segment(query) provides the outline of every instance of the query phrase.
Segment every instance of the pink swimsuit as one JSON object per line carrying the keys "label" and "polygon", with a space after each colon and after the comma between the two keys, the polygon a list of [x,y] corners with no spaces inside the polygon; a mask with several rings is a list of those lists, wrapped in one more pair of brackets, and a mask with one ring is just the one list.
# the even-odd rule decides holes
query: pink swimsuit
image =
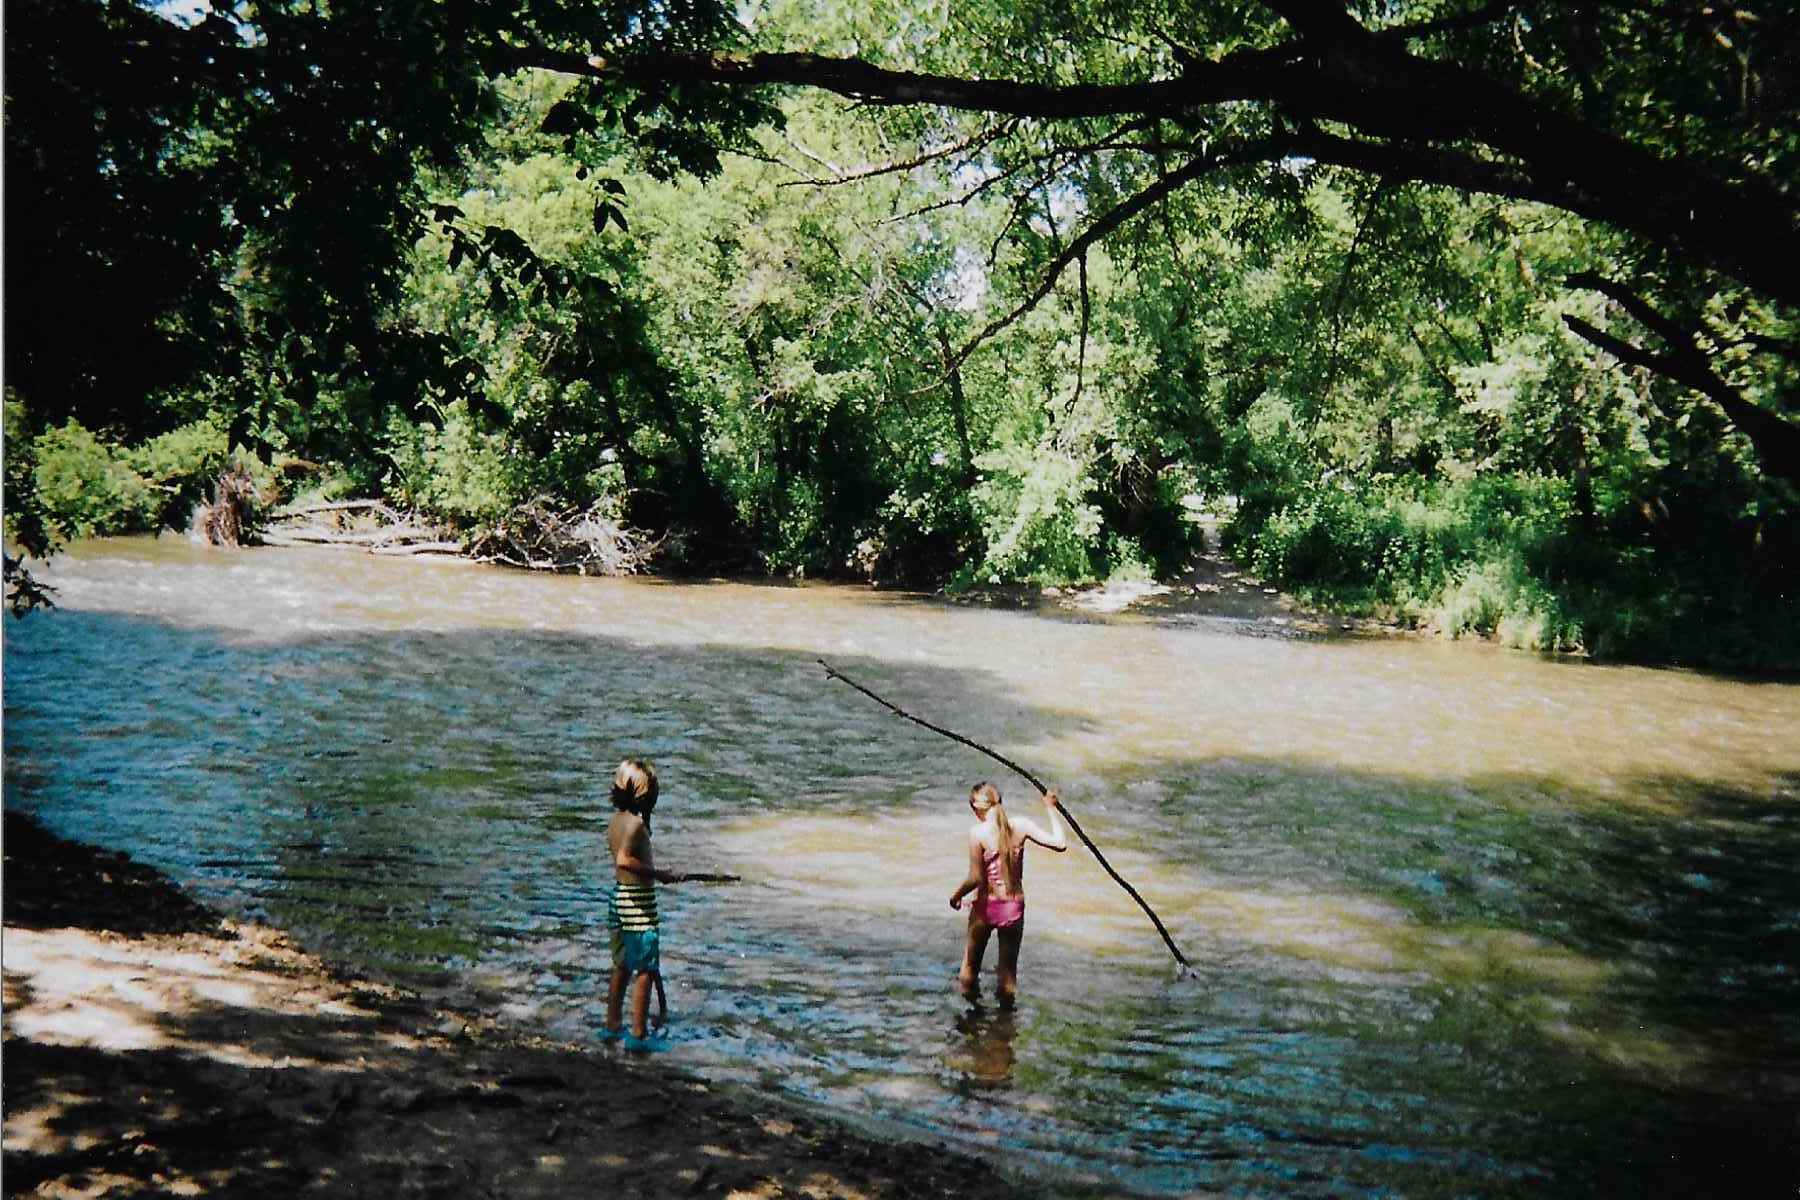
{"label": "pink swimsuit", "polygon": [[1022,922],[1025,901],[1022,896],[998,896],[993,893],[1005,885],[999,856],[983,850],[983,866],[986,879],[986,887],[980,909],[983,920],[992,928],[1006,928]]}

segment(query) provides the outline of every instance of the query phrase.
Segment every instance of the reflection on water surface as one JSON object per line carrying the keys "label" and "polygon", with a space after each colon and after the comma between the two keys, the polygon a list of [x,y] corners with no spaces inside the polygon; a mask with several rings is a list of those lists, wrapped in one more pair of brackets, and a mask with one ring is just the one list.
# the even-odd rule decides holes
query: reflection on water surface
{"label": "reflection on water surface", "polygon": [[[1788,1170],[1795,1139],[1800,957],[1800,687],[1574,664],[1412,641],[1305,642],[1227,636],[1130,620],[1081,625],[852,589],[543,578],[321,551],[205,552],[176,541],[97,542],[53,564],[63,611],[6,625],[6,803],[38,811],[57,831],[131,849],[224,905],[293,927],[343,960],[470,996],[554,1036],[590,1038],[604,997],[602,827],[610,767],[626,752],[654,758],[665,782],[655,837],[666,866],[739,872],[744,884],[669,889],[663,897],[675,1064],[976,1148],[1017,1143],[1066,1190],[1295,1195],[1693,1194]],[[971,1014],[950,993],[963,919],[945,904],[963,869],[967,786],[990,776],[1035,810],[1027,786],[823,677],[820,655],[912,711],[987,742],[1056,783],[1089,832],[1156,908],[1199,972],[1177,981],[1154,930],[1085,853],[1033,854],[1020,1012]]]}

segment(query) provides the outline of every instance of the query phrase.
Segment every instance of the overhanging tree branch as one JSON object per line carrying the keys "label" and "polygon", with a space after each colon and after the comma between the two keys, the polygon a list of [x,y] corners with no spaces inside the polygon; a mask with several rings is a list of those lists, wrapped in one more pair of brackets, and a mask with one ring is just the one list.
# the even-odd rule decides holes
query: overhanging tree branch
{"label": "overhanging tree branch", "polygon": [[979,149],[1016,128],[1017,120],[1008,120],[983,129],[972,135],[953,144],[934,148],[912,158],[835,176],[829,179],[805,178],[781,182],[777,187],[813,186],[819,187],[844,185],[882,176],[914,170],[930,162],[968,151]]}
{"label": "overhanging tree branch", "polygon": [[1456,16],[1385,28],[1374,32],[1376,37],[1391,40],[1409,40],[1482,27],[1496,22],[1514,14],[1523,5],[1517,0],[1497,0],[1478,9]]}
{"label": "overhanging tree branch", "polygon": [[1080,320],[1078,340],[1078,356],[1074,391],[1067,407],[1072,413],[1080,401],[1084,387],[1091,314],[1087,267],[1087,256],[1085,252],[1077,257],[1079,272],[1079,298]]}
{"label": "overhanging tree branch", "polygon": [[1330,314],[1331,337],[1325,393],[1329,395],[1335,386],[1341,362],[1340,356],[1343,326],[1342,312],[1358,262],[1364,236],[1375,215],[1385,183],[1376,186],[1367,199],[1346,254],[1342,270],[1333,296]]}
{"label": "overhanging tree branch", "polygon": [[1076,145],[1062,146],[1029,155],[1001,170],[996,171],[960,195],[927,204],[885,219],[889,222],[906,220],[935,211],[967,204],[1003,182],[1033,167],[1044,167],[1035,176],[1031,190],[1041,186],[1054,175],[1056,169],[1083,155],[1109,153],[1121,150],[1131,150],[1149,154],[1162,154],[1175,147],[1157,143],[1127,142],[1119,139],[1152,123],[1150,118],[1123,123],[1101,139]]}
{"label": "overhanging tree branch", "polygon": [[1567,286],[1598,291],[1613,300],[1663,340],[1667,349],[1659,353],[1609,333],[1574,315],[1564,315],[1564,323],[1572,332],[1627,364],[1636,366],[1698,392],[1718,404],[1732,424],[1752,442],[1765,473],[1800,484],[1800,427],[1750,400],[1715,372],[1706,353],[1697,343],[1698,324],[1679,322],[1655,310],[1649,303],[1619,283],[1585,271],[1568,277]]}
{"label": "overhanging tree branch", "polygon": [[1014,323],[1044,299],[1054,287],[1063,270],[1091,247],[1138,214],[1184,186],[1221,167],[1249,161],[1261,161],[1269,156],[1266,145],[1259,142],[1240,147],[1232,154],[1195,159],[1180,169],[1167,175],[1106,212],[1060,251],[1049,264],[1037,288],[1023,301],[1008,313],[996,319],[976,334],[956,353],[949,365],[953,369],[960,367],[979,346]]}
{"label": "overhanging tree branch", "polygon": [[1368,31],[1356,21],[1341,4],[1321,3],[1317,0],[1264,0],[1264,6],[1281,16],[1304,42],[1335,42],[1366,35]]}
{"label": "overhanging tree branch", "polygon": [[1190,116],[1230,102],[1262,102],[1301,120],[1338,123],[1374,142],[1341,139],[1338,162],[1398,178],[1445,184],[1555,205],[1628,231],[1717,269],[1784,303],[1800,304],[1800,276],[1787,265],[1800,259],[1800,231],[1792,196],[1727,164],[1659,154],[1538,102],[1466,65],[1423,58],[1406,51],[1404,41],[1365,29],[1339,7],[1301,0],[1272,4],[1299,34],[1291,43],[1211,60],[1187,60],[1177,77],[1116,84],[1053,84],[953,76],[889,69],[864,60],[799,53],[666,53],[618,61],[539,49],[517,49],[512,63],[652,87],[681,83],[814,87],[876,106],[919,105],[1054,121],[1116,116]]}
{"label": "overhanging tree branch", "polygon": [[1673,347],[1699,355],[1694,338],[1701,331],[1697,322],[1679,322],[1660,313],[1643,298],[1623,285],[1594,272],[1577,272],[1567,277],[1564,285],[1571,289],[1596,291],[1611,300]]}

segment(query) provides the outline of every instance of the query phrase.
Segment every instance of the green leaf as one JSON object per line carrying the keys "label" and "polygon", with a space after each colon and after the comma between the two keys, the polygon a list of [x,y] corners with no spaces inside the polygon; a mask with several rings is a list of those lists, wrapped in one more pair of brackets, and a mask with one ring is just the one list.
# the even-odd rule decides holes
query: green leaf
{"label": "green leaf", "polygon": [[539,127],[540,132],[554,136],[569,137],[592,128],[594,124],[594,118],[588,111],[568,100],[564,99],[557,102],[548,110]]}

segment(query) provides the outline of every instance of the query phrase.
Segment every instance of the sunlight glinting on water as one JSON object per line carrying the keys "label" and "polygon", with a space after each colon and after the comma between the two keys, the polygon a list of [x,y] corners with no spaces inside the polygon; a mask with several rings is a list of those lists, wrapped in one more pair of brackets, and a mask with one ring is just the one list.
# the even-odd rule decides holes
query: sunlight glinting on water
{"label": "sunlight glinting on water", "polygon": [[[1078,730],[1050,741],[1026,737],[1001,747],[1021,760],[1033,754],[1099,790],[1116,771],[1140,775],[1159,762],[1278,757],[1421,776],[1510,776],[1553,780],[1564,771],[1606,789],[1621,775],[1688,774],[1697,748],[1750,769],[1792,743],[1792,702],[1782,687],[1731,684],[1694,675],[1627,668],[1591,669],[1468,646],[1348,641],[1326,645],[1261,638],[1225,638],[1141,625],[1064,623],[1012,612],[970,611],[857,589],[531,577],[442,561],[397,563],[327,551],[262,552],[225,566],[166,538],[105,587],[107,606],[159,613],[178,596],[186,619],[261,639],[306,638],[334,628],[549,630],[602,635],[650,646],[788,650],[850,664],[864,660],[990,676],[1020,702],[1074,718]],[[297,579],[275,558],[316,557],[324,566],[311,578]],[[71,579],[65,603],[79,604],[94,584]],[[937,696],[890,697],[932,714]],[[867,703],[845,690],[838,704]],[[82,552],[104,553],[105,540]]]}

